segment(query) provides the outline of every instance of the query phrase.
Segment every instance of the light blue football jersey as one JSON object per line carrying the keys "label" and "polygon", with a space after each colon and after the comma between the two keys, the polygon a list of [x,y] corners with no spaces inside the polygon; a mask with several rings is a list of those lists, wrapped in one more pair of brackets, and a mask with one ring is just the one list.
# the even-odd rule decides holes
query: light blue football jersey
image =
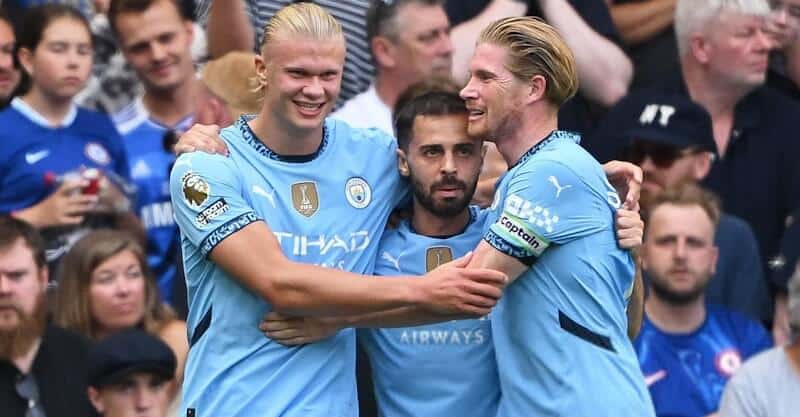
{"label": "light blue football jersey", "polygon": [[244,117],[220,133],[230,150],[230,157],[197,153],[186,154],[178,158],[171,174],[171,195],[181,235],[188,291],[190,348],[183,387],[183,416],[191,408],[196,417],[219,416],[297,417],[332,416],[358,416],[355,385],[355,332],[350,328],[320,342],[296,347],[285,347],[267,338],[257,327],[263,316],[272,309],[270,304],[242,286],[208,259],[208,255],[218,243],[253,222],[265,221],[278,239],[286,256],[295,261],[337,268],[358,273],[373,272],[379,241],[390,212],[408,191],[397,171],[395,139],[377,130],[358,130],[333,119],[325,120],[322,144],[316,153],[303,158],[281,157],[266,147],[251,131]]}
{"label": "light blue football jersey", "polygon": [[[462,417],[486,417],[495,415],[500,395],[500,390],[492,342],[489,316],[479,319],[459,320],[414,327],[359,330],[359,339],[368,354],[379,412],[382,417],[414,416],[419,417],[455,416]],[[445,238],[434,238],[415,233],[407,220],[396,229],[386,232],[381,240],[375,271],[376,275],[423,275],[440,264],[462,256],[475,248],[481,239],[487,212],[472,207],[472,221],[461,234]]]}
{"label": "light blue football jersey", "polygon": [[539,416],[646,417],[655,415],[632,345],[627,336],[626,309],[633,285],[634,263],[629,253],[618,248],[614,227],[614,217],[620,201],[613,187],[608,183],[600,165],[577,144],[579,137],[565,132],[555,131],[523,156],[501,180],[491,210],[484,239],[495,248],[530,265],[529,269],[508,286],[491,315],[492,328],[502,395],[498,413],[502,417]]}

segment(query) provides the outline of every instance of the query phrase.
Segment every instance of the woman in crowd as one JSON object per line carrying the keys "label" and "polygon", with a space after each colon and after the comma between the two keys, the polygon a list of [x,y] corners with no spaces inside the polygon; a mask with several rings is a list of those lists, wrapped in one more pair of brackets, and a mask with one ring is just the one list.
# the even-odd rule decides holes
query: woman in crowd
{"label": "woman in crowd", "polygon": [[62,261],[53,317],[56,324],[84,335],[93,341],[120,330],[137,327],[158,336],[171,347],[177,357],[176,388],[182,383],[184,364],[188,350],[186,323],[176,318],[174,312],[160,300],[154,277],[148,267],[145,253],[137,241],[125,233],[111,230],[97,230],[85,236],[74,245]]}
{"label": "woman in crowd", "polygon": [[92,227],[116,225],[127,208],[127,199],[124,192],[128,169],[121,141],[108,116],[77,107],[72,100],[87,82],[92,66],[92,39],[87,22],[77,10],[61,4],[49,4],[30,8],[26,13],[17,41],[16,56],[27,80],[27,88],[0,113],[0,191],[0,214],[12,214],[40,228],[50,243],[47,260],[53,260],[65,252],[71,242],[76,241],[78,229]]}

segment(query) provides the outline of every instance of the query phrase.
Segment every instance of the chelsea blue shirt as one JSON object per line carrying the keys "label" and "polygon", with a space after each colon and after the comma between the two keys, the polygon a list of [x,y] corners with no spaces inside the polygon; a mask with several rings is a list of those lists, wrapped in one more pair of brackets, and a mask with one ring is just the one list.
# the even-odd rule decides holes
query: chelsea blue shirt
{"label": "chelsea blue shirt", "polygon": [[[405,416],[428,417],[448,416],[471,417],[495,417],[500,394],[489,317],[479,319],[457,320],[417,327],[366,329],[359,330],[359,339],[368,355],[372,371],[377,403],[382,417],[400,417]],[[441,264],[460,257],[473,250],[480,241],[487,213],[471,207],[471,223],[461,234],[445,238],[430,237],[415,233],[409,221],[405,221],[396,229],[387,231],[381,240],[375,271],[376,275],[423,275]]]}
{"label": "chelsea blue shirt", "polygon": [[642,328],[635,342],[640,365],[653,400],[657,415],[673,417],[703,417],[717,411],[722,393],[728,380],[745,360],[772,345],[770,337],[760,324],[738,313],[719,306],[708,304],[706,318],[701,326],[693,332],[686,334],[672,334],[661,331],[645,316]]}
{"label": "chelsea blue shirt", "polygon": [[250,291],[207,258],[217,244],[253,222],[265,221],[274,233],[286,256],[294,261],[336,268],[358,273],[373,272],[380,236],[391,211],[408,191],[397,171],[395,139],[375,129],[364,130],[352,129],[342,122],[326,118],[322,143],[316,153],[303,159],[282,157],[265,146],[250,129],[246,119],[241,118],[232,126],[222,130],[221,135],[230,152],[230,157],[197,153],[184,154],[177,159],[171,174],[171,196],[181,236],[188,293],[190,345],[183,387],[183,415],[192,408],[197,416],[313,417],[317,416],[354,417],[358,415],[355,384],[355,332],[348,328],[321,342],[295,347],[285,347],[267,338],[257,327],[260,320],[272,308],[268,302]]}
{"label": "chelsea blue shirt", "polygon": [[175,158],[174,154],[164,149],[164,136],[170,131],[187,131],[191,126],[194,117],[189,116],[180,121],[176,126],[169,128],[151,119],[140,97],[115,115],[114,122],[122,137],[130,168],[130,176],[137,186],[138,191],[135,206],[136,211],[147,233],[147,242],[148,264],[157,276],[160,294],[165,301],[172,302],[172,295],[178,260],[179,244],[178,230],[175,223],[169,193],[169,169]]}
{"label": "chelsea blue shirt", "polygon": [[48,121],[18,97],[12,100],[11,104],[0,112],[0,199],[0,213],[7,213],[33,206],[51,194],[60,184],[56,178],[70,172],[76,173],[82,168],[96,168],[120,178],[128,178],[128,166],[120,137],[107,115],[76,107],[72,108],[60,126],[52,127]]}
{"label": "chelsea blue shirt", "polygon": [[578,137],[561,131],[555,131],[522,156],[500,181],[484,238],[494,248],[531,266],[509,286],[491,314],[492,336],[494,341],[502,394],[498,414],[502,417],[531,416],[629,416],[646,417],[654,415],[632,344],[628,339],[626,310],[633,285],[634,263],[629,253],[618,248],[614,228],[614,215],[621,202],[596,160],[578,145]]}

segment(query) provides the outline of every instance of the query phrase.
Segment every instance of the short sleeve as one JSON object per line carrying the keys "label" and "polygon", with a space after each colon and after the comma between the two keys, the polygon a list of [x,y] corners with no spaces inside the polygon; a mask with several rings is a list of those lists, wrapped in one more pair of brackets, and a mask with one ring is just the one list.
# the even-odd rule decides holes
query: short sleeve
{"label": "short sleeve", "polygon": [[486,241],[496,249],[529,265],[553,244],[562,244],[610,227],[610,220],[606,218],[609,203],[598,196],[573,170],[558,162],[546,160],[529,163],[518,171],[510,181],[504,201],[504,206],[496,222],[491,225],[484,237]]}
{"label": "short sleeve", "polygon": [[234,164],[230,159],[223,156],[197,152],[182,155],[177,159],[170,176],[170,193],[175,219],[183,236],[189,240],[206,256],[222,241],[251,223],[261,219],[243,197],[242,181]]}
{"label": "short sleeve", "polygon": [[754,380],[746,363],[745,366],[736,373],[726,385],[721,398],[718,412],[720,416],[729,417],[761,417],[765,416],[764,409],[755,392]]}

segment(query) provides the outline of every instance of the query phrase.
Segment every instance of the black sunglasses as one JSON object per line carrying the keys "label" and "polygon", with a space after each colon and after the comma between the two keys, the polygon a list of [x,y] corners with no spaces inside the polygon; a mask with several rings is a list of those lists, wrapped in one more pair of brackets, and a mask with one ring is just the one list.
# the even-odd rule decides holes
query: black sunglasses
{"label": "black sunglasses", "polygon": [[628,152],[628,160],[636,165],[640,165],[647,157],[659,168],[665,169],[669,168],[680,158],[701,152],[700,150],[692,147],[683,149],[673,146],[661,144],[638,141],[630,146]]}
{"label": "black sunglasses", "polygon": [[21,374],[16,377],[15,390],[19,396],[28,402],[28,407],[25,414],[25,417],[45,417],[45,413],[39,398],[39,390],[35,380],[31,374]]}

